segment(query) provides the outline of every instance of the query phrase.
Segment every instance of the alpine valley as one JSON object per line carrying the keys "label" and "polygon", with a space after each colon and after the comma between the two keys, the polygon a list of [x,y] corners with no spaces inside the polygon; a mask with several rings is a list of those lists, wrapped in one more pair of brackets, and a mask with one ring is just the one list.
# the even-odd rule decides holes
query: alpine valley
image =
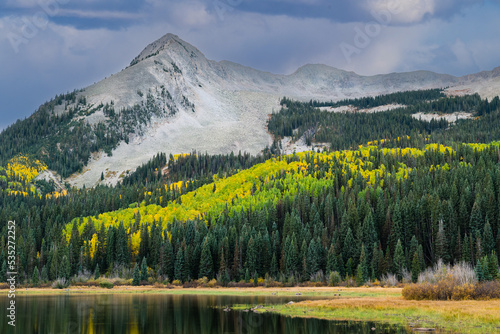
{"label": "alpine valley", "polygon": [[[462,277],[422,297],[420,290],[402,290],[408,299],[467,299],[498,298],[500,232],[500,69],[460,77],[424,71],[363,76],[322,65],[306,65],[289,75],[270,74],[227,61],[210,61],[194,46],[169,33],[146,47],[125,69],[89,87],[56,96],[31,115],[0,132],[0,281],[5,282],[9,260],[8,221],[16,221],[16,265],[21,285],[55,287],[95,285],[219,286],[372,285],[420,282],[438,283],[451,277]],[[485,321],[480,329],[490,333],[498,323]]]}

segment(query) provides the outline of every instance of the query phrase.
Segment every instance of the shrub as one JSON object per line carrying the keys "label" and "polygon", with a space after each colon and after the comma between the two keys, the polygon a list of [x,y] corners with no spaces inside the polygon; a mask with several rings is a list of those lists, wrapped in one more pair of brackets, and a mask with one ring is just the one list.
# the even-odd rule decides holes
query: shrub
{"label": "shrub", "polygon": [[314,274],[313,273],[310,277],[310,281],[312,282],[321,283],[325,281],[325,276],[322,270],[320,270]]}
{"label": "shrub", "polygon": [[485,282],[474,285],[466,283],[464,284],[458,284],[457,281],[449,280],[444,280],[434,284],[430,284],[428,283],[407,285],[402,292],[403,297],[408,300],[466,300],[473,299],[480,300],[496,298],[500,298],[500,282],[496,281]]}
{"label": "shrub", "polygon": [[69,281],[63,278],[59,278],[52,283],[52,288],[57,289],[63,289],[68,287],[69,285]]}
{"label": "shrub", "polygon": [[187,281],[183,283],[183,288],[197,288],[198,286],[197,281]]}
{"label": "shrub", "polygon": [[106,280],[99,282],[99,286],[103,288],[111,289],[115,286],[114,285],[112,282]]}
{"label": "shrub", "polygon": [[394,287],[398,285],[399,283],[399,282],[396,275],[394,274],[389,274],[391,273],[384,275],[381,278],[381,282],[383,286],[390,287]]}
{"label": "shrub", "polygon": [[218,283],[216,279],[213,279],[211,280],[207,283],[207,285],[209,288],[213,288],[216,287]]}
{"label": "shrub", "polygon": [[201,277],[203,278],[199,278],[196,282],[199,286],[206,287],[208,283],[208,278],[206,277]]}
{"label": "shrub", "polygon": [[500,282],[498,281],[487,281],[489,282],[484,282],[479,284],[475,286],[474,293],[474,299],[496,299],[500,298]]}
{"label": "shrub", "polygon": [[434,284],[444,280],[451,280],[455,282],[459,285],[468,284],[473,284],[477,283],[476,275],[473,267],[468,263],[462,262],[453,266],[445,265],[441,259],[433,267],[427,269],[419,275],[418,283],[425,283]]}
{"label": "shrub", "polygon": [[329,284],[332,286],[336,286],[341,282],[341,278],[340,274],[336,271],[331,271],[329,277]]}
{"label": "shrub", "polygon": [[235,287],[242,288],[246,288],[254,286],[253,283],[248,283],[243,280],[242,280],[238,282],[230,282],[228,285],[228,287]]}
{"label": "shrub", "polygon": [[172,285],[177,286],[182,286],[182,282],[179,280],[174,280],[172,283]]}

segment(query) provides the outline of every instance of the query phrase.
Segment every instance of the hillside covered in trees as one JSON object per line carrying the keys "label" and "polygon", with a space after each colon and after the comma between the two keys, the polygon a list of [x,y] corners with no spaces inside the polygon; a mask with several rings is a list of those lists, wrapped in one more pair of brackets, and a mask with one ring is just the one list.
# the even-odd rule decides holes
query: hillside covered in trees
{"label": "hillside covered in trees", "polygon": [[[217,279],[224,284],[265,277],[287,284],[309,281],[323,282],[335,272],[341,280],[356,276],[359,284],[393,272],[399,278],[416,275],[439,260],[452,264],[464,261],[475,266],[483,279],[493,279],[498,273],[498,255],[500,247],[500,144],[498,140],[499,101],[478,101],[476,97],[444,98],[439,91],[418,94],[408,93],[406,109],[375,114],[343,114],[324,112],[314,108],[316,102],[302,103],[285,100],[286,107],[270,118],[269,129],[276,136],[299,136],[315,126],[315,136],[311,140],[322,141],[325,134],[335,150],[319,152],[312,151],[284,156],[277,154],[279,143],[258,158],[246,154],[213,156],[194,152],[178,156],[160,154],[128,176],[116,187],[99,186],[92,189],[70,189],[57,193],[52,183],[34,179],[47,166],[24,155],[13,158],[0,172],[1,199],[0,228],[5,233],[8,220],[16,220],[18,270],[22,281],[29,284],[36,277],[44,281],[60,279],[68,281],[97,274],[136,280],[139,266],[144,267],[142,278],[160,282],[186,282],[200,278]],[[450,124],[445,121],[427,122],[411,118],[412,113],[428,104],[435,104],[429,111],[465,110],[475,114],[475,118]],[[0,278],[4,278],[7,267],[7,240],[3,236],[0,240]],[[392,97],[383,97],[383,104]]]}

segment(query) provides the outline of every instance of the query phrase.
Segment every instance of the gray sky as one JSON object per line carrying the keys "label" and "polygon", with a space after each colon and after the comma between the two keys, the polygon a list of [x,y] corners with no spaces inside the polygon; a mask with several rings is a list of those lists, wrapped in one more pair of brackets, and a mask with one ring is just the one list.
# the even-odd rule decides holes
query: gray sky
{"label": "gray sky", "polygon": [[2,0],[0,7],[0,129],[34,112],[39,105],[58,94],[84,87],[124,68],[146,45],[167,33],[173,33],[197,47],[210,59],[229,60],[259,69],[276,73],[291,73],[306,63],[321,63],[366,75],[424,69],[448,74],[461,75],[492,69],[500,64],[500,19],[500,0],[494,0],[295,0],[96,0]]}

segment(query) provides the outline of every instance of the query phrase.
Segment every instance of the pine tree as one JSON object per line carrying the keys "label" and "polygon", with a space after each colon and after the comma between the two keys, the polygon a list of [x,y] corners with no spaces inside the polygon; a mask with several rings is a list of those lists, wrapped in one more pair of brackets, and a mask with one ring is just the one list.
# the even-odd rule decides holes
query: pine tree
{"label": "pine tree", "polygon": [[485,255],[490,255],[495,249],[495,243],[490,223],[487,221],[484,227],[482,241],[483,239],[483,250]]}
{"label": "pine tree", "polygon": [[496,253],[497,252],[492,252],[488,261],[489,267],[490,276],[494,279],[496,278],[498,271],[498,259]]}
{"label": "pine tree", "polygon": [[58,277],[59,278],[65,279],[66,281],[70,279],[71,275],[71,268],[69,260],[67,256],[65,254],[62,259],[61,266]]}
{"label": "pine tree", "polygon": [[213,261],[211,253],[209,241],[209,237],[207,236],[204,240],[202,246],[199,269],[199,278],[208,277],[206,278],[210,279],[213,277]]}
{"label": "pine tree", "polygon": [[165,275],[171,280],[173,279],[174,275],[174,267],[175,261],[171,242],[170,241],[167,236],[163,246],[164,248],[164,261],[163,265],[164,269],[163,270]]}
{"label": "pine tree", "polygon": [[272,256],[270,271],[271,277],[276,278],[278,274],[278,264],[276,256],[276,255],[273,251],[273,258]]}
{"label": "pine tree", "polygon": [[493,279],[496,275],[492,275],[490,274],[489,265],[489,258],[488,256],[484,256],[481,260],[481,267],[483,271],[484,280],[489,281]]}
{"label": "pine tree", "polygon": [[97,263],[96,268],[94,272],[94,280],[98,280],[100,277],[99,265]]}
{"label": "pine tree", "polygon": [[475,272],[477,280],[480,282],[484,281],[484,275],[482,267],[481,261],[477,261],[476,267],[475,268]]}
{"label": "pine tree", "polygon": [[415,251],[412,261],[412,269],[411,274],[412,282],[415,283],[418,281],[418,277],[420,273],[420,269],[421,267],[418,254],[418,251]]}
{"label": "pine tree", "polygon": [[384,259],[384,264],[383,273],[387,273],[392,272],[392,266],[393,262],[390,249],[390,245],[387,245],[387,246]]}
{"label": "pine tree", "polygon": [[38,287],[40,282],[40,274],[38,269],[36,265],[33,271],[32,279],[32,283],[34,287]]}
{"label": "pine tree", "polygon": [[421,272],[425,271],[426,267],[425,259],[424,257],[423,246],[421,245],[419,245],[418,250],[418,255],[420,266],[420,272]]}
{"label": "pine tree", "polygon": [[133,274],[133,278],[132,285],[135,286],[139,286],[141,281],[141,275],[138,264],[136,263],[134,267]]}
{"label": "pine tree", "polygon": [[41,281],[45,283],[48,281],[48,273],[47,266],[43,266],[42,268],[41,275]]}
{"label": "pine tree", "polygon": [[346,277],[352,277],[353,275],[353,262],[352,258],[349,258],[345,266],[345,269]]}
{"label": "pine tree", "polygon": [[483,223],[483,219],[481,211],[478,203],[476,199],[476,201],[473,206],[470,218],[470,225],[471,235],[475,235],[477,231],[481,231],[482,229]]}
{"label": "pine tree", "polygon": [[147,223],[143,223],[141,227],[140,234],[140,243],[138,257],[140,259],[145,257],[149,257],[149,238],[148,225]]}
{"label": "pine tree", "polygon": [[240,249],[238,241],[236,241],[234,249],[233,263],[232,264],[231,271],[231,275],[236,282],[240,279],[242,269],[240,253]]}
{"label": "pine tree", "polygon": [[117,231],[116,238],[116,261],[118,265],[129,266],[130,258],[130,253],[128,247],[128,239],[126,231],[122,221],[120,223]]}
{"label": "pine tree", "polygon": [[448,244],[446,234],[444,230],[444,224],[442,220],[440,220],[439,223],[438,228],[438,232],[436,237],[435,250],[435,255],[436,263],[440,258],[445,263],[449,263],[450,259],[449,260],[448,249]]}
{"label": "pine tree", "polygon": [[369,274],[368,263],[368,259],[366,255],[365,245],[363,244],[362,246],[360,258],[359,262],[359,266],[357,266],[361,269],[362,277],[362,283],[363,283],[369,280]]}
{"label": "pine tree", "polygon": [[71,270],[70,275],[76,274],[78,270],[79,261],[80,257],[80,252],[82,244],[79,233],[78,228],[76,221],[75,220],[72,227],[71,234],[69,242],[70,246],[69,259],[71,266]]}
{"label": "pine tree", "polygon": [[356,280],[357,286],[361,286],[363,285],[365,281],[363,277],[363,272],[362,265],[360,264],[358,264],[356,272]]}
{"label": "pine tree", "polygon": [[247,254],[246,261],[245,265],[248,270],[253,273],[257,270],[257,261],[258,253],[257,246],[253,238],[250,238],[247,248]]}
{"label": "pine tree", "polygon": [[356,250],[355,252],[356,245],[351,228],[349,228],[348,227],[346,236],[344,242],[344,246],[342,250],[342,252],[344,256],[344,261],[346,262],[350,259],[357,258],[356,255]]}
{"label": "pine tree", "polygon": [[320,267],[319,266],[319,255],[316,248],[316,244],[313,238],[310,243],[307,251],[307,255],[306,259],[307,263],[307,273],[309,277],[313,276],[315,274],[319,271]]}
{"label": "pine tree", "polygon": [[472,263],[471,258],[470,250],[469,239],[467,234],[465,234],[462,245],[462,261],[466,262],[467,263]]}
{"label": "pine tree", "polygon": [[184,282],[185,261],[183,249],[181,248],[180,248],[177,253],[176,257],[175,266],[174,279]]}
{"label": "pine tree", "polygon": [[[496,246],[496,250],[497,254],[500,254],[500,227],[499,225],[497,233]],[[500,219],[500,214],[499,216],[499,221]]]}
{"label": "pine tree", "polygon": [[401,240],[398,240],[396,245],[394,257],[393,262],[393,268],[394,272],[398,277],[398,279],[401,279],[403,275],[403,272],[406,267],[405,262],[405,257],[401,242]]}
{"label": "pine tree", "polygon": [[327,257],[327,264],[326,269],[327,275],[334,271],[338,271],[337,268],[337,264],[335,250],[333,244],[334,243],[332,243],[329,249]]}
{"label": "pine tree", "polygon": [[148,281],[149,276],[148,274],[148,270],[146,257],[143,257],[141,264],[141,268],[140,279],[142,281]]}

